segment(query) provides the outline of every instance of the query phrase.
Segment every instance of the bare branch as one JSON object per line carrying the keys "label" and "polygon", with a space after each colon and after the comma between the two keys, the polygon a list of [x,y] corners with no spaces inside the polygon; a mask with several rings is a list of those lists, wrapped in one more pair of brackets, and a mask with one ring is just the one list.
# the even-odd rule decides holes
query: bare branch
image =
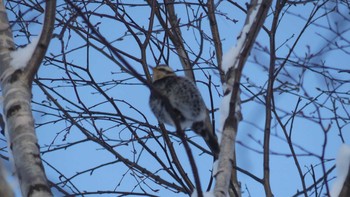
{"label": "bare branch", "polygon": [[41,64],[51,40],[54,27],[55,18],[56,10],[56,0],[47,0],[46,2],[44,22],[39,41],[34,51],[32,56],[24,70],[25,75],[27,79],[28,84],[31,84]]}
{"label": "bare branch", "polygon": [[214,43],[216,56],[217,60],[217,65],[219,69],[221,82],[224,83],[224,75],[222,71],[222,58],[223,54],[222,49],[222,45],[218,27],[216,18],[215,11],[214,0],[208,0],[207,4],[208,8],[208,14],[210,25]]}

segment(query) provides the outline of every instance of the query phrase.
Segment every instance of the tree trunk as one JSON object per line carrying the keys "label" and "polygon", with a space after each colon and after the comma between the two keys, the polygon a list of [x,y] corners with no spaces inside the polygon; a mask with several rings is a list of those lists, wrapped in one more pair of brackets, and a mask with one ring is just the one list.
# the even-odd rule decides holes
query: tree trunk
{"label": "tree trunk", "polygon": [[1,88],[4,100],[3,103],[3,112],[6,125],[6,129],[8,141],[8,146],[12,154],[16,172],[19,180],[23,196],[43,196],[47,197],[52,195],[44,170],[40,156],[40,152],[34,126],[34,120],[32,115],[31,102],[32,93],[31,92],[31,86],[33,78],[44,56],[49,42],[51,38],[55,17],[47,13],[54,13],[55,9],[55,1],[51,0],[46,3],[46,15],[45,15],[43,31],[38,44],[32,56],[27,65],[23,65],[23,69],[16,69],[10,65],[11,58],[10,54],[15,48],[11,31],[7,17],[6,10],[1,0],[0,5],[0,69]]}
{"label": "tree trunk", "polygon": [[[236,164],[235,151],[235,141],[237,133],[238,124],[241,119],[240,98],[240,90],[239,88],[242,70],[257,36],[265,20],[269,8],[270,8],[272,1],[270,0],[252,0],[250,6],[244,26],[237,41],[237,46],[233,49],[229,55],[231,57],[229,62],[225,62],[226,65],[222,64],[226,77],[225,83],[223,84],[224,90],[224,98],[222,99],[230,102],[223,102],[221,108],[229,109],[227,114],[222,114],[224,119],[222,127],[222,140],[221,140],[219,160],[216,178],[215,193],[215,197],[226,197],[229,191],[229,196],[241,196],[241,190],[236,173],[232,172],[235,162]],[[229,190],[229,185],[235,186]]]}

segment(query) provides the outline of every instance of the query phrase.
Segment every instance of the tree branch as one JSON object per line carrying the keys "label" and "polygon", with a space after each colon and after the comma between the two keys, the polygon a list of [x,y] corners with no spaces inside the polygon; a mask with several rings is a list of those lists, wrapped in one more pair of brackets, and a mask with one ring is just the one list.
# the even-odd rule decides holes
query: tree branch
{"label": "tree branch", "polygon": [[39,41],[35,49],[31,58],[28,62],[28,63],[24,69],[24,74],[28,84],[32,84],[34,77],[38,70],[46,53],[48,47],[51,40],[54,27],[56,8],[56,0],[46,0],[45,9],[45,14],[43,26],[39,40]]}
{"label": "tree branch", "polygon": [[[250,6],[244,26],[237,41],[237,45],[233,52],[232,51],[233,60],[232,64],[223,69],[226,73],[226,79],[224,87],[226,86],[224,99],[229,96],[229,106],[220,106],[223,107],[229,108],[228,116],[227,116],[222,129],[221,151],[219,157],[218,172],[216,177],[215,194],[216,197],[226,197],[231,177],[230,176],[233,168],[232,163],[235,163],[235,141],[237,132],[238,124],[240,120],[239,97],[239,87],[242,71],[247,58],[251,49],[267,15],[268,9],[270,8],[272,1],[270,0],[252,0]],[[240,187],[236,177],[232,177],[232,181],[236,191],[235,191],[240,197]]]}
{"label": "tree branch", "polygon": [[224,83],[224,75],[222,71],[222,55],[223,57],[222,45],[220,37],[219,31],[215,14],[214,1],[212,0],[208,0],[207,4],[208,10],[208,15],[211,31],[214,43],[216,56],[218,68],[220,75],[221,82]]}
{"label": "tree branch", "polygon": [[[8,24],[8,21],[6,11],[1,1],[0,13],[2,12],[1,17],[2,15],[0,27],[1,31],[1,40],[9,42],[0,42],[0,49],[4,54],[0,56],[1,74],[1,88],[4,99],[3,106],[5,120],[7,128],[8,146],[12,153],[23,196],[52,196],[47,180],[40,156],[40,151],[35,132],[34,123],[31,106],[31,100],[32,96],[31,91],[31,85],[33,77],[43,58],[36,60],[36,66],[28,71],[31,66],[28,66],[28,70],[22,71],[21,69],[15,70],[15,68],[10,65],[10,51],[14,49],[12,34]],[[28,79],[28,73],[31,73],[32,77]],[[50,1],[51,6],[56,1]],[[55,9],[49,11],[55,13]],[[52,13],[47,16],[52,17]],[[45,56],[44,52],[41,56]],[[45,19],[44,23],[48,21]]]}

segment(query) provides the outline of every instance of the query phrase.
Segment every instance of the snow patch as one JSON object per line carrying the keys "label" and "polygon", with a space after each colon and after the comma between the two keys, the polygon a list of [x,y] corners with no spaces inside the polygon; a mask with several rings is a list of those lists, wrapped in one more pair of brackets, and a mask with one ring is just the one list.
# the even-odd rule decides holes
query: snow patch
{"label": "snow patch", "polygon": [[[226,75],[232,66],[235,70],[236,69],[238,65],[238,61],[243,48],[244,48],[245,42],[248,35],[248,33],[252,27],[253,23],[253,20],[257,18],[257,14],[260,7],[262,3],[262,0],[258,0],[257,4],[259,5],[255,7],[255,8],[250,14],[246,24],[243,27],[238,39],[237,40],[236,46],[232,47],[223,55],[222,62],[222,69],[225,73]],[[224,124],[226,119],[227,119],[229,112],[230,100],[232,92],[232,88],[228,89],[234,84],[227,84],[230,85],[224,84],[223,85],[223,91],[228,93],[223,97],[220,108],[220,129],[218,133],[220,135],[220,132],[224,131],[223,130]],[[241,108],[240,107],[240,100],[238,100],[236,105],[235,114],[238,116],[235,118],[241,119],[240,112]],[[229,83],[234,81],[235,80],[231,79],[230,78]],[[218,139],[221,139],[221,137],[222,136],[218,136]],[[239,99],[239,96],[236,98]]]}
{"label": "snow patch", "polygon": [[[205,192],[203,193],[203,197],[215,197],[214,192],[212,191],[208,191],[210,192]],[[191,195],[191,197],[198,197],[198,194],[196,188]]]}
{"label": "snow patch", "polygon": [[337,197],[340,193],[349,170],[350,164],[350,146],[345,144],[344,144],[340,146],[337,156],[336,161],[336,165],[337,177],[331,189],[331,193],[330,191],[332,197]]}
{"label": "snow patch", "polygon": [[223,56],[222,63],[222,68],[225,73],[226,73],[231,67],[239,65],[236,63],[239,59],[239,56],[245,44],[246,38],[248,35],[248,33],[252,27],[253,21],[258,16],[256,16],[261,5],[262,1],[263,0],[259,0],[258,3],[259,7],[258,5],[251,13],[248,20],[247,24],[245,24],[241,31],[235,47],[231,47]]}
{"label": "snow patch", "polygon": [[[219,141],[219,144],[221,141],[221,133],[223,130],[225,122],[229,114],[230,104],[231,97],[232,93],[232,90],[229,90],[229,93],[222,98],[220,108],[220,132],[217,132],[218,137]],[[224,84],[223,85],[224,92],[226,92],[228,87],[226,86],[228,85]]]}
{"label": "snow patch", "polygon": [[31,43],[22,48],[18,48],[17,50],[10,53],[11,59],[10,65],[16,69],[21,69],[27,66],[28,61],[29,61],[32,56],[35,49],[39,40],[40,36],[37,36],[32,39]]}
{"label": "snow patch", "polygon": [[238,51],[237,49],[236,51],[236,47],[231,47],[227,52],[223,54],[222,63],[222,68],[225,74],[226,74],[229,69],[229,68],[233,67],[234,64],[237,58],[238,54],[237,55]]}

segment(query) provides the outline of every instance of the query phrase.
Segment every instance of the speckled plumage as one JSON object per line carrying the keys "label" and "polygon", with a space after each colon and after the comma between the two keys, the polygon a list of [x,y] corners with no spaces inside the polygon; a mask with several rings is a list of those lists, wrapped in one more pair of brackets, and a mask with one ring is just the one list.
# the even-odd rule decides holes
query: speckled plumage
{"label": "speckled plumage", "polygon": [[[174,110],[174,113],[180,124],[182,129],[186,129],[190,128],[200,135],[202,135],[213,152],[215,158],[217,157],[219,150],[219,146],[216,138],[211,129],[208,128],[204,123],[207,117],[207,109],[199,91],[193,82],[188,78],[176,75],[171,68],[165,65],[159,65],[153,69],[153,87],[162,95],[168,98],[169,102]],[[159,122],[174,126],[175,126],[174,122],[172,118],[165,107],[164,100],[156,93],[152,91],[150,97],[149,103],[152,111],[157,118]]]}
{"label": "speckled plumage", "polygon": [[[206,114],[206,107],[202,98],[198,90],[192,81],[184,77],[176,76],[168,76],[154,81],[153,86],[160,92],[169,99],[170,104],[171,104],[179,118],[180,124],[183,129],[190,128],[194,122],[204,121]],[[150,97],[150,105],[153,112],[160,122],[175,126],[172,119],[166,110],[163,102],[160,97],[156,96],[153,92]]]}

